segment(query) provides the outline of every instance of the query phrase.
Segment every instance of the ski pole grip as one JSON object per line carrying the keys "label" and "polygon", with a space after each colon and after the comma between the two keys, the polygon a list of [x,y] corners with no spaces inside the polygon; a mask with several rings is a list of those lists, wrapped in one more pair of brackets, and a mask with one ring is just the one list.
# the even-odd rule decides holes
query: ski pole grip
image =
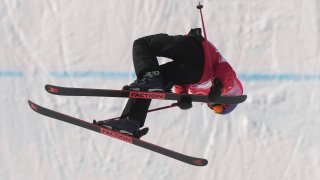
{"label": "ski pole grip", "polygon": [[198,6],[197,4],[197,9],[202,9],[203,7],[204,6],[200,4],[200,1]]}

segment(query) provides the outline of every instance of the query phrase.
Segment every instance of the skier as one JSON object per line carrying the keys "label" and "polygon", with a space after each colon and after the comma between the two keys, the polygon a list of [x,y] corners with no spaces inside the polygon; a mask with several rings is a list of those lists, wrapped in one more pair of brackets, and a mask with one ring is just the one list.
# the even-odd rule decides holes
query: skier
{"label": "skier", "polygon": [[[133,46],[133,60],[135,71],[137,78],[134,82],[123,88],[127,90],[156,92],[170,91],[174,85],[175,93],[186,93],[208,95],[210,99],[214,99],[220,96],[234,96],[243,94],[243,88],[234,71],[229,64],[218,51],[207,39],[202,36],[200,27],[192,30],[186,35],[180,35],[172,36],[165,34],[159,34],[148,36],[135,40]],[[121,132],[127,134],[140,137],[148,132],[147,128],[140,130],[144,125],[151,99],[129,99],[123,111],[120,119],[116,120],[110,120],[104,121],[101,125]],[[207,106],[216,113],[221,114],[226,114],[231,112],[237,106],[229,104],[225,105],[208,103]],[[182,109],[188,109],[192,107],[191,101],[187,99],[178,100],[178,106]],[[156,57],[167,57],[173,61],[160,65]]]}

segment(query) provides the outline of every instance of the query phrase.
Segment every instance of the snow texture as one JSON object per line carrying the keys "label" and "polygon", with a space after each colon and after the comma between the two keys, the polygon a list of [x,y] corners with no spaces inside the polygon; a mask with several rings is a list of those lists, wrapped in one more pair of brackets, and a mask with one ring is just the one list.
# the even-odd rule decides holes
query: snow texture
{"label": "snow texture", "polygon": [[[134,0],[0,0],[0,90],[1,94],[0,123],[0,180],[34,180],[38,179],[63,180],[111,179],[124,180],[176,180],[180,179],[219,180],[313,180],[320,179],[320,120],[318,115],[320,107],[320,0],[233,0],[227,1],[219,0],[201,1],[204,5],[203,11],[209,40],[213,42],[242,78],[245,91],[249,99],[228,116],[217,116],[198,102],[191,110],[170,109],[149,114],[146,124],[151,130],[143,139],[189,155],[207,158],[210,163],[204,167],[195,167],[180,162],[81,128],[36,114],[28,107],[27,99],[61,112],[90,121],[94,119],[104,119],[119,115],[126,102],[126,99],[112,98],[61,97],[48,94],[43,90],[46,83],[64,86],[118,89],[134,80],[131,56],[131,48],[134,40],[143,36],[157,33],[186,34],[190,28],[201,27],[199,11],[195,8],[199,1],[162,0],[158,1]],[[168,105],[171,101],[153,101],[152,107]],[[163,63],[167,59],[159,59]]]}

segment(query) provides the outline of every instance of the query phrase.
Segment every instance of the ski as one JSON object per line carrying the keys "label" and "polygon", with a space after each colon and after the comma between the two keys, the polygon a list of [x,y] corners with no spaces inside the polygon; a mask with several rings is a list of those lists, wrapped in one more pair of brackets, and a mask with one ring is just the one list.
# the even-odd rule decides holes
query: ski
{"label": "ski", "polygon": [[46,91],[50,93],[55,95],[72,96],[85,96],[108,97],[112,97],[135,98],[149,99],[168,100],[180,100],[183,98],[188,98],[192,100],[190,101],[197,102],[210,102],[218,104],[236,104],[241,103],[245,101],[247,97],[246,95],[236,96],[222,96],[215,100],[213,102],[209,100],[208,96],[200,95],[185,94],[181,94],[161,92],[155,92],[133,91],[123,90],[101,89],[79,88],[66,87],[62,87],[51,85],[46,85],[45,87]]}
{"label": "ski", "polygon": [[165,156],[170,157],[185,163],[197,166],[203,166],[207,165],[208,161],[205,159],[188,156],[156,145],[136,138],[131,136],[125,135],[116,131],[106,128],[95,123],[91,123],[87,121],[82,120],[56,111],[48,109],[36,104],[31,101],[28,101],[30,108],[36,112],[45,116],[46,116],[66,122],[84,128],[103,134],[113,138],[119,140],[150,150],[154,152],[156,152]]}

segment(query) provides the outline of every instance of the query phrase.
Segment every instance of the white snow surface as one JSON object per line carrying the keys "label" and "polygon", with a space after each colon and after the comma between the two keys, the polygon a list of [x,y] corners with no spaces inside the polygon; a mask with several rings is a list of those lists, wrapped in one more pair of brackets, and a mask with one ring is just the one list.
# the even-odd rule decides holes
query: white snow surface
{"label": "white snow surface", "polygon": [[[29,99],[46,107],[90,121],[94,119],[104,119],[120,115],[127,100],[118,98],[70,97],[53,96],[44,91],[44,84],[54,84],[64,86],[119,89],[135,79],[131,76],[98,76],[99,72],[114,72],[119,75],[123,72],[133,72],[131,53],[132,43],[137,38],[155,33],[186,34],[190,28],[201,27],[199,12],[195,7],[199,1],[162,0],[158,1],[136,0],[0,0],[0,98],[1,102],[0,115],[0,180],[34,180],[39,179],[60,180],[100,180],[104,179],[127,180],[193,180],[315,180],[320,179],[320,120],[318,115],[320,108],[320,79],[318,75],[320,71],[320,0],[231,0],[227,1],[219,0],[201,1],[204,5],[203,11],[209,40],[213,42],[239,74],[261,73],[274,75],[283,73],[316,76],[310,79],[273,79],[263,78],[242,80],[248,99],[229,115],[222,116],[216,115],[199,103],[195,103],[191,110],[170,109],[148,114],[146,125],[151,131],[142,139],[192,156],[203,157],[209,160],[209,164],[204,167],[192,166],[94,132],[37,114],[28,107],[27,100]],[[59,77],[53,72],[86,72],[84,75]],[[171,101],[153,101],[151,107],[167,106]]]}

